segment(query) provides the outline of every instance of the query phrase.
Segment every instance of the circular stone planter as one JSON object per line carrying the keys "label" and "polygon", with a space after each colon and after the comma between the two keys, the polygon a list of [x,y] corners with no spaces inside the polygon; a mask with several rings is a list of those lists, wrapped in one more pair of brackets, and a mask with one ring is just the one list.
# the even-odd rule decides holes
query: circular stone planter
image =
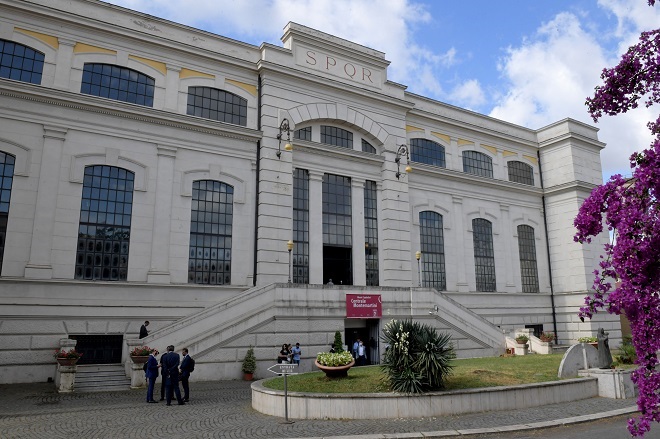
{"label": "circular stone planter", "polygon": [[147,362],[149,358],[148,354],[147,356],[130,356],[131,360],[136,364],[142,364]]}
{"label": "circular stone planter", "polygon": [[78,360],[78,358],[68,359],[70,358],[57,358],[57,363],[62,366],[72,366],[76,364]]}
{"label": "circular stone planter", "polygon": [[315,366],[325,373],[327,378],[337,378],[346,377],[349,369],[354,366],[355,362],[354,360],[350,363],[344,366],[333,367],[321,365],[315,359]]}

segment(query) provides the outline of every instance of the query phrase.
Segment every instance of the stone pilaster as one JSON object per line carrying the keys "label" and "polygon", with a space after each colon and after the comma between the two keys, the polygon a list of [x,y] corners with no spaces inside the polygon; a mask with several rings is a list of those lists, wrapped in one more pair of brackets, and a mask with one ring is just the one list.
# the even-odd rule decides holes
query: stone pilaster
{"label": "stone pilaster", "polygon": [[351,178],[352,220],[352,248],[353,270],[353,284],[362,286],[366,285],[365,241],[364,201],[364,190],[365,180],[361,179]]}
{"label": "stone pilaster", "polygon": [[[466,243],[466,225],[464,220],[463,207],[463,201],[462,197],[454,196],[452,198],[453,205],[456,240],[457,244],[456,249],[456,261],[466,261],[466,257],[470,257],[472,260],[472,253],[467,250],[473,248],[472,243]],[[466,263],[458,263],[458,279],[456,285],[457,292],[465,292],[469,291],[467,276]]]}
{"label": "stone pilaster", "polygon": [[167,147],[158,145],[157,182],[152,231],[151,254],[151,262],[150,269],[147,274],[147,282],[152,283],[170,283],[169,260],[169,248],[171,232],[171,220],[174,166],[176,155],[176,148]]}
{"label": "stone pilaster", "polygon": [[323,227],[322,220],[323,216],[322,211],[322,182],[323,174],[319,172],[309,171],[309,273],[309,284],[323,284]]}

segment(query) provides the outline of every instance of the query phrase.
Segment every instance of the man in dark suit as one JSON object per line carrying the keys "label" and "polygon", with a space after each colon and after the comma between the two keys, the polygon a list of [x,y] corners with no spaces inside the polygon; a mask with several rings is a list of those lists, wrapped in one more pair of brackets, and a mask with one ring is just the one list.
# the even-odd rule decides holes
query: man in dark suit
{"label": "man in dark suit", "polygon": [[174,345],[167,346],[167,354],[161,358],[162,364],[162,374],[165,381],[167,406],[171,405],[172,398],[174,392],[179,405],[183,405],[185,404],[181,397],[179,386],[178,384],[179,380],[179,373],[180,355],[174,352]]}
{"label": "man in dark suit", "polygon": [[149,326],[150,321],[145,321],[143,325],[140,327],[139,338],[140,339],[147,337],[149,332],[147,329],[147,326]]}
{"label": "man in dark suit", "polygon": [[158,351],[155,349],[153,349],[150,355],[146,365],[146,377],[148,382],[147,399],[147,403],[156,403],[153,396],[155,382],[158,375],[158,370],[159,366],[155,356],[158,355]]}
{"label": "man in dark suit", "polygon": [[189,401],[189,378],[192,370],[192,360],[190,356],[187,348],[183,348],[182,353],[183,357],[180,368],[181,375],[180,376],[181,383],[184,391],[183,399],[185,403]]}

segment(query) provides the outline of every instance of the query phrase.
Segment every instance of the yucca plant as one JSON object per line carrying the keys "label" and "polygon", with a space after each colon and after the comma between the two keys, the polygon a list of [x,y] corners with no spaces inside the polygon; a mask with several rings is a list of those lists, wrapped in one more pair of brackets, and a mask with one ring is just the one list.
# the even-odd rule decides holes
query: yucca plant
{"label": "yucca plant", "polygon": [[390,347],[386,351],[381,367],[388,377],[392,390],[404,393],[419,393],[443,388],[445,379],[451,372],[452,366],[450,362],[455,356],[449,334],[438,333],[432,326],[409,320],[400,321],[392,320],[383,329],[382,340]]}

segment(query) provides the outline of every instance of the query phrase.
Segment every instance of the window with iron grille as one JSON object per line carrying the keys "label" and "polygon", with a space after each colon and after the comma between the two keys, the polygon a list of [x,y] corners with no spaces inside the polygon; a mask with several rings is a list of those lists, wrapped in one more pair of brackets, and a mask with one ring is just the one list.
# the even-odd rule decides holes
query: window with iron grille
{"label": "window with iron grille", "polygon": [[364,210],[365,232],[365,252],[366,274],[366,286],[379,286],[378,243],[377,186],[375,181],[366,181],[364,191]]}
{"label": "window with iron grille", "polygon": [[534,186],[534,179],[533,170],[532,166],[522,162],[518,161],[510,161],[507,163],[509,180],[510,181]]}
{"label": "window with iron grille", "polygon": [[247,100],[235,94],[214,88],[208,87],[188,87],[187,114],[204,118],[243,126],[247,126]]}
{"label": "window with iron grille", "polygon": [[352,221],[351,198],[351,182],[350,178],[331,174],[324,174],[323,178],[322,187],[323,237],[323,243],[327,245],[345,247],[352,247]]}
{"label": "window with iron grille", "polygon": [[369,153],[376,154],[377,152],[376,148],[370,144],[370,143],[363,139],[362,140],[362,151],[365,152]]}
{"label": "window with iron grille", "polygon": [[442,215],[431,211],[424,211],[419,213],[420,225],[420,244],[422,255],[421,263],[422,275],[422,286],[429,287],[442,291],[446,289],[445,255],[444,250],[443,221]]}
{"label": "window with iron grille", "polygon": [[231,285],[231,257],[233,213],[233,187],[220,181],[206,180],[193,181],[191,209],[191,218],[189,260],[188,273],[188,283],[216,285]]}
{"label": "window with iron grille", "polygon": [[535,293],[539,292],[539,286],[537,266],[534,229],[530,226],[524,225],[520,225],[517,227],[521,272],[522,288],[524,293]]}
{"label": "window with iron grille", "polygon": [[83,183],[75,273],[75,279],[114,281],[125,281],[127,277],[134,180],[134,173],[118,167],[99,165],[94,165],[85,167]]}
{"label": "window with iron grille", "polygon": [[6,153],[0,151],[0,272],[1,272],[6,239],[6,235],[11,193],[15,163],[15,157]]}
{"label": "window with iron grille", "polygon": [[85,63],[83,70],[81,89],[81,93],[151,107],[153,106],[153,101],[155,85],[154,79],[138,71],[124,67],[109,64],[93,63]]}
{"label": "window with iron grille", "polygon": [[323,143],[346,148],[353,149],[353,133],[349,131],[339,128],[332,126],[321,126],[321,143]]}
{"label": "window with iron grille", "polygon": [[41,84],[45,55],[42,53],[22,44],[6,40],[0,39],[0,77],[35,84]]}
{"label": "window with iron grille", "polygon": [[496,291],[496,278],[494,258],[494,252],[492,232],[492,222],[479,218],[472,220],[476,280],[476,289],[480,292],[489,292]]}
{"label": "window with iron grille", "polygon": [[492,159],[485,154],[475,151],[464,151],[462,155],[463,159],[463,168],[464,172],[485,177],[493,178],[493,172]]}
{"label": "window with iron grille", "polygon": [[411,157],[411,161],[441,167],[446,167],[445,158],[445,150],[443,146],[430,140],[420,138],[410,139]]}
{"label": "window with iron grille", "polygon": [[294,245],[292,258],[293,272],[292,282],[298,284],[309,284],[309,174],[307,170],[303,169],[295,169],[293,177],[293,237]]}
{"label": "window with iron grille", "polygon": [[294,131],[294,139],[298,139],[307,141],[311,141],[312,139],[312,128],[310,127],[305,127]]}

